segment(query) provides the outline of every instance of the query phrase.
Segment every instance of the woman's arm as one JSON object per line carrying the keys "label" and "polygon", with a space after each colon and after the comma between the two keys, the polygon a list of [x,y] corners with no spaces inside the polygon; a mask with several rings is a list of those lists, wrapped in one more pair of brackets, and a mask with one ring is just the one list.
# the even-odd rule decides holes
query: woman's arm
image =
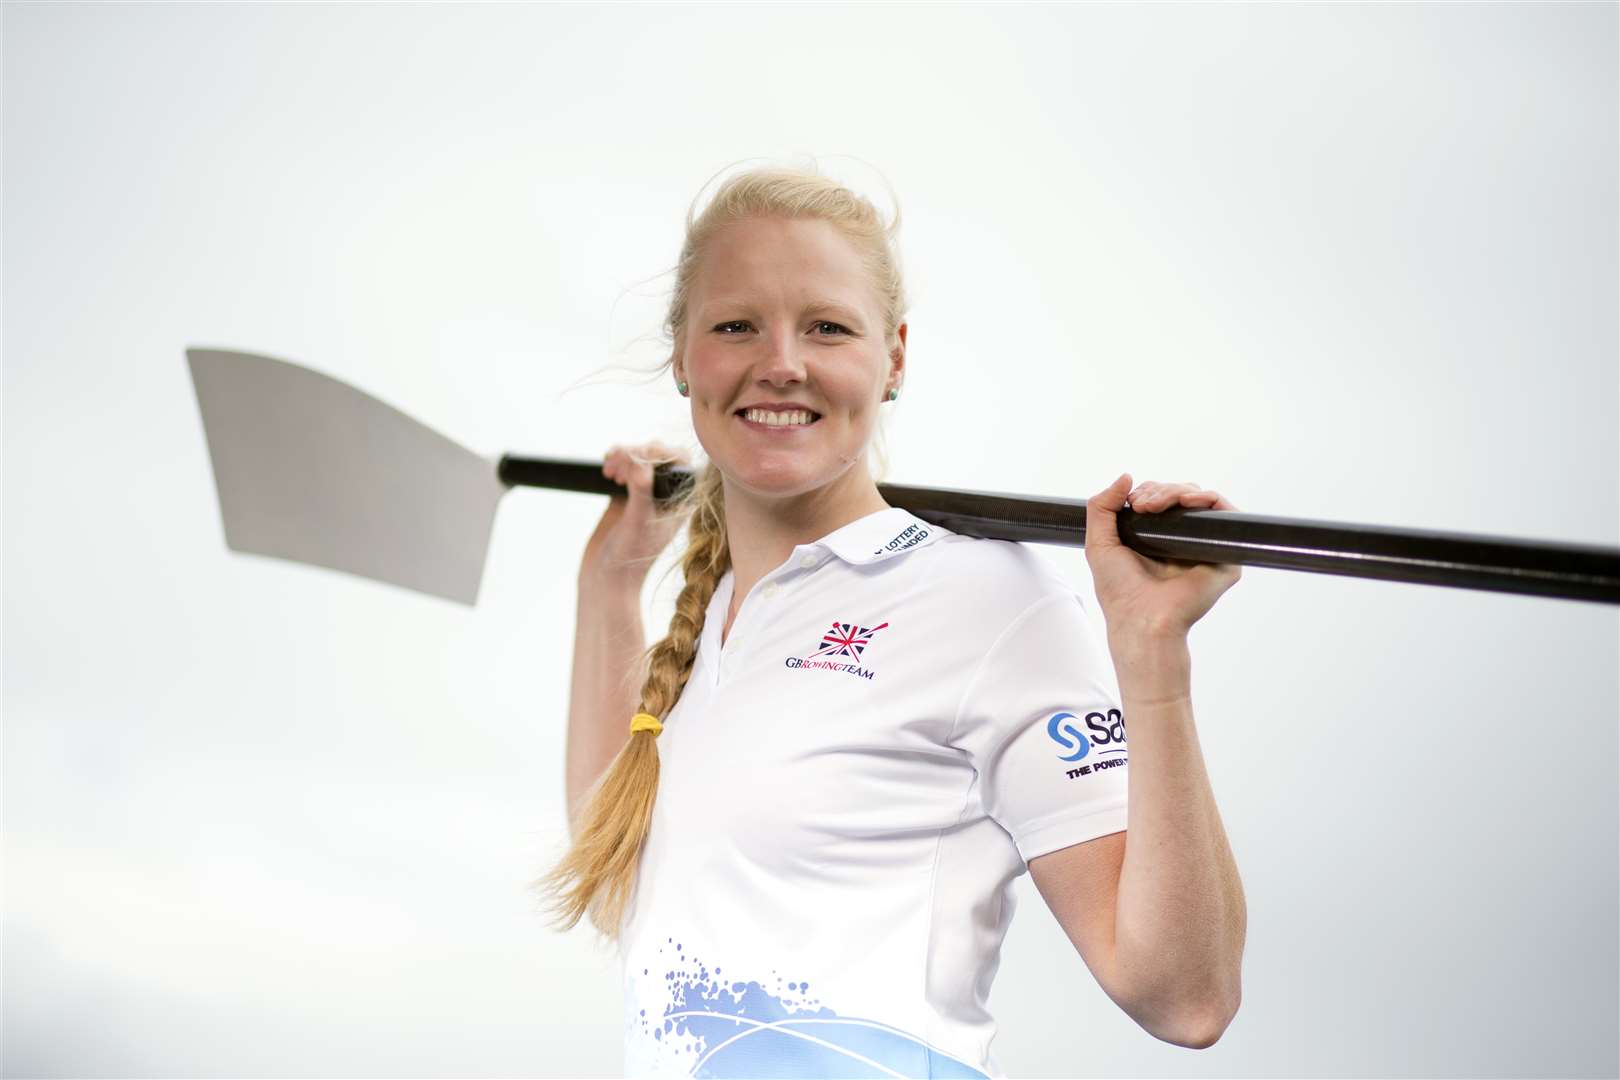
{"label": "woman's arm", "polygon": [[1233,1018],[1241,1002],[1241,966],[1246,934],[1246,905],[1242,885],[1214,797],[1196,733],[1190,690],[1190,651],[1184,637],[1129,639],[1110,636],[1110,648],[1118,674],[1130,745],[1129,831],[1117,889],[1114,956],[1121,978],[1134,988],[1156,1023],[1189,1025],[1186,1046],[1203,1049],[1217,1040]]}
{"label": "woman's arm", "polygon": [[639,705],[639,694],[644,675],[641,654],[646,646],[640,607],[640,587],[620,579],[599,578],[582,572],[578,583],[577,618],[572,669],[566,754],[566,798],[571,837],[585,795],[618,754],[630,736],[629,724]]}

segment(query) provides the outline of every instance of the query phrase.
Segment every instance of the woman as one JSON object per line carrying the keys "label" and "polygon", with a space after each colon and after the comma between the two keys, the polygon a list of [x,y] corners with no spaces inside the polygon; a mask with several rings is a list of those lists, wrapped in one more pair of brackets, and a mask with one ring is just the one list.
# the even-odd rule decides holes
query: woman
{"label": "woman", "polygon": [[[1126,504],[1149,513],[1174,505],[1236,509],[1218,494],[1190,484],[1131,484],[1128,473],[1088,501],[1087,555],[1108,633],[1099,641],[1077,595],[1051,563],[1026,545],[959,535],[885,503],[866,461],[882,406],[897,400],[905,376],[906,301],[892,235],[866,200],[814,172],[770,167],[732,176],[688,228],[668,317],[672,375],[708,459],[681,505],[658,515],[649,498],[653,462],[686,458],[659,443],[610,450],[603,472],[629,490],[611,501],[582,561],[568,756],[571,851],[539,885],[556,895],[567,928],[585,914],[619,945],[626,983],[626,1074],[730,1076],[999,1076],[986,1002],[1013,906],[1012,880],[1026,868],[1099,983],[1146,1031],[1182,1046],[1209,1046],[1237,1011],[1244,898],[1192,730],[1186,631],[1239,576],[1239,567],[1147,560],[1119,543],[1113,518]],[[638,599],[648,567],[684,522],[690,533],[668,635],[643,652]],[[1137,740],[1137,783],[1127,786],[1125,715]],[[1126,849],[1127,816],[1140,842]]]}

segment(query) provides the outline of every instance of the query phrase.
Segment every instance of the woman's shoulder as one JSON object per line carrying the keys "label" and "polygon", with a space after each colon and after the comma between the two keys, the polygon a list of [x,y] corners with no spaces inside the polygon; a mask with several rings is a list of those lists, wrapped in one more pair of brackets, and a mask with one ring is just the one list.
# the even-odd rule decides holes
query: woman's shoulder
{"label": "woman's shoulder", "polygon": [[1057,564],[1034,544],[951,533],[935,546],[940,566],[933,579],[951,591],[971,597],[976,605],[1018,614],[1037,601],[1053,595],[1072,595],[1075,590]]}

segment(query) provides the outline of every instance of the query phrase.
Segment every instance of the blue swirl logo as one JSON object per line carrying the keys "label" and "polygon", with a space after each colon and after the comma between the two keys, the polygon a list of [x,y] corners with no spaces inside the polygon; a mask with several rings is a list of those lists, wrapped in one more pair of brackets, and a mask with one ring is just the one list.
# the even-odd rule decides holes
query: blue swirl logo
{"label": "blue swirl logo", "polygon": [[1067,712],[1058,712],[1047,721],[1047,733],[1052,740],[1065,749],[1073,749],[1077,744],[1079,748],[1069,755],[1059,754],[1060,761],[1080,761],[1089,754],[1091,747],[1090,739],[1074,724],[1065,724],[1064,721],[1074,721],[1078,719],[1074,714]]}

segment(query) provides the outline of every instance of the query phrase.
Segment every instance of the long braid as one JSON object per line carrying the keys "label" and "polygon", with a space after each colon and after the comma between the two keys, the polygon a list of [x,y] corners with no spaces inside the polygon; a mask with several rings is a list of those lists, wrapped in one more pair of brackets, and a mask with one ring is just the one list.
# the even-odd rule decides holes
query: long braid
{"label": "long braid", "polygon": [[[587,795],[577,840],[559,865],[530,886],[552,896],[551,909],[562,919],[559,929],[571,929],[586,912],[600,933],[615,941],[634,883],[637,863],[650,828],[659,775],[659,758],[652,731],[631,732],[624,746]],[[710,600],[730,564],[719,470],[709,464],[672,512],[687,512],[689,541],[681,563],[685,580],[666,634],[641,654],[647,674],[640,693],[640,710],[663,720],[678,701],[691,672]]]}

